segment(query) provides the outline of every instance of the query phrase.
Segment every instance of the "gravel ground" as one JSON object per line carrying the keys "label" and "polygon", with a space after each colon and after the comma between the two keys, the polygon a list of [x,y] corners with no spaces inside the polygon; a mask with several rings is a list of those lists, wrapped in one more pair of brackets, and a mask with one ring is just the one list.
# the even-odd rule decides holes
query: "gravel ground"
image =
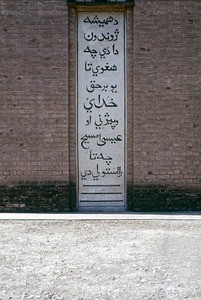
{"label": "gravel ground", "polygon": [[47,299],[58,300],[74,299],[78,300],[113,299],[130,299],[134,300],[149,299],[192,299],[196,300],[201,299],[201,223],[197,221],[162,221],[106,220],[80,221],[76,220],[60,221],[4,221],[0,220],[0,259],[1,263],[0,284],[0,300],[37,299],[43,300]]}

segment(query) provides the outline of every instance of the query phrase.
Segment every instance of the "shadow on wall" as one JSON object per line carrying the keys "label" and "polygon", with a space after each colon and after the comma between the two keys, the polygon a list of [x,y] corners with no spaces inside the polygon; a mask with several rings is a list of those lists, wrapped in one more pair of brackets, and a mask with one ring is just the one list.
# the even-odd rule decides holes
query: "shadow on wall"
{"label": "shadow on wall", "polygon": [[159,211],[163,212],[170,211],[197,211],[201,210],[201,190],[191,189],[174,188],[169,186],[135,186],[133,190],[133,205],[132,210],[137,211],[146,211],[151,212],[151,211],[155,212]]}
{"label": "shadow on wall", "polygon": [[[10,186],[0,186],[0,211],[4,212],[71,212],[76,211],[76,187],[74,183],[62,183],[58,182],[54,183],[33,183],[21,184]],[[129,185],[127,188],[127,195],[128,211],[145,212],[159,212],[182,211],[201,211],[201,190],[191,189],[185,189],[173,188],[169,186],[135,186]]]}

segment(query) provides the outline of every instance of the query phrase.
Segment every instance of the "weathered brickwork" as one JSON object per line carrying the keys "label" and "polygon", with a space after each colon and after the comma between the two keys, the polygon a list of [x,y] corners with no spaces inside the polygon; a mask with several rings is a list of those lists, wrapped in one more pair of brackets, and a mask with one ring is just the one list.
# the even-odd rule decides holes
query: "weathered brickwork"
{"label": "weathered brickwork", "polygon": [[68,212],[71,208],[68,200],[69,198],[69,188],[63,183],[55,183],[49,182],[43,183],[34,182],[27,184],[23,183],[23,184],[18,183],[17,185],[11,186],[0,186],[0,210],[6,212],[12,211],[33,212],[59,212],[63,211]]}
{"label": "weathered brickwork", "polygon": [[133,9],[131,8],[126,10],[126,65],[127,75],[126,73],[127,85],[126,87],[127,91],[127,101],[126,105],[127,115],[127,136],[126,141],[127,145],[126,149],[127,161],[127,177],[126,175],[127,183],[127,204],[128,210],[132,210],[133,194],[133,181],[134,177],[133,166],[133,128],[134,120],[133,115],[134,117],[133,89],[133,41],[134,43],[133,36]]}
{"label": "weathered brickwork", "polygon": [[[76,206],[76,11],[72,8],[68,8],[65,0],[22,1],[0,0],[0,38],[1,42],[0,63],[0,210],[74,210]],[[136,0],[134,8],[129,8],[126,12],[126,22],[127,106],[127,198],[129,210],[201,210],[201,63],[201,2],[197,0]]]}
{"label": "weathered brickwork", "polygon": [[[149,184],[159,190],[161,185],[168,189],[180,188],[184,190],[188,188],[196,190],[197,202],[200,206],[201,199],[199,192],[201,185],[201,87],[201,78],[200,50],[201,42],[201,4],[200,0],[188,1],[167,1],[153,0],[141,1],[137,0],[134,11],[134,79],[133,84],[134,100],[134,184],[138,193],[140,185],[149,190]],[[178,198],[174,196],[176,204]]]}
{"label": "weathered brickwork", "polygon": [[1,63],[0,72],[1,79],[0,126],[0,179],[1,185],[36,182],[68,182],[69,175],[68,160],[68,47],[68,20],[67,7],[65,1],[28,1],[0,0],[1,47],[0,58]]}
{"label": "weathered brickwork", "polygon": [[68,53],[69,61],[69,67],[68,65],[69,72],[69,92],[68,96],[69,104],[68,108],[69,116],[69,178],[70,186],[69,184],[71,206],[71,210],[74,211],[76,210],[76,171],[76,159],[77,161],[76,152],[76,143],[77,133],[76,128],[77,130],[76,123],[77,125],[76,114],[77,105],[76,96],[76,80],[77,72],[76,65],[77,55],[76,57],[77,50],[76,46],[77,40],[77,34],[76,30],[77,26],[76,12],[74,8],[69,8],[68,12],[69,16],[68,30],[69,34],[69,55]]}

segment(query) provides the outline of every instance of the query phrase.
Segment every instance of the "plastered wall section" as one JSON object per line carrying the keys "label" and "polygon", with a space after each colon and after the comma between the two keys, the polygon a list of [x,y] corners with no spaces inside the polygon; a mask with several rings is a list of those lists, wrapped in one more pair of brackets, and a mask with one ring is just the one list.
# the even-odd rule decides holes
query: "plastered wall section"
{"label": "plastered wall section", "polygon": [[21,182],[69,181],[68,124],[68,15],[66,2],[61,0],[26,1],[0,0],[0,38],[1,42],[0,61],[0,145],[0,184],[9,184]]}
{"label": "plastered wall section", "polygon": [[[77,12],[80,10],[73,7],[69,7],[69,74],[69,154],[70,176],[70,183],[75,184],[77,180],[76,175],[77,166],[76,143],[76,134],[77,129],[76,122],[77,115],[76,114],[77,107],[76,94],[76,84],[77,76],[76,72],[77,54]],[[125,59],[126,67],[126,95],[127,99],[126,104],[126,109],[127,113],[126,118],[126,143],[125,147],[126,155],[126,176],[127,184],[132,185],[133,181],[133,80],[133,14],[133,9],[128,7],[125,11],[126,23],[126,55]],[[100,7],[95,9],[100,10]],[[103,9],[107,9],[106,7]]]}
{"label": "plastered wall section", "polygon": [[188,1],[135,0],[133,24],[134,33],[133,88],[134,95],[133,102],[134,124],[133,141],[134,185],[151,185],[156,186],[160,185],[200,188],[201,184],[201,65],[201,4],[200,0]]}

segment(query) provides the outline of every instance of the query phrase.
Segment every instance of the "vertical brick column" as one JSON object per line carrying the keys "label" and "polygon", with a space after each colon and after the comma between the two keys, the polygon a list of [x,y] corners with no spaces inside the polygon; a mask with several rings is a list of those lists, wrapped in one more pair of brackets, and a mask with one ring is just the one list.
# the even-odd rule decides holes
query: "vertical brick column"
{"label": "vertical brick column", "polygon": [[73,7],[69,7],[69,21],[68,25],[69,41],[69,54],[68,58],[69,70],[69,82],[68,80],[69,87],[69,96],[68,94],[69,100],[68,112],[69,120],[69,162],[70,178],[69,176],[70,182],[70,201],[71,209],[74,210],[76,209],[76,166],[77,154],[76,156],[77,151],[76,147],[77,137],[76,113],[77,109],[76,91],[77,73],[76,65],[77,63],[77,24],[76,11]]}
{"label": "vertical brick column", "polygon": [[134,111],[133,102],[133,8],[127,8],[126,13],[126,68],[127,72],[126,77],[127,99],[126,108],[127,106],[127,122],[126,139],[127,143],[126,147],[127,155],[127,201],[128,209],[132,211],[133,195],[133,178],[134,174],[133,157],[133,147],[134,143],[133,138],[133,109]]}

